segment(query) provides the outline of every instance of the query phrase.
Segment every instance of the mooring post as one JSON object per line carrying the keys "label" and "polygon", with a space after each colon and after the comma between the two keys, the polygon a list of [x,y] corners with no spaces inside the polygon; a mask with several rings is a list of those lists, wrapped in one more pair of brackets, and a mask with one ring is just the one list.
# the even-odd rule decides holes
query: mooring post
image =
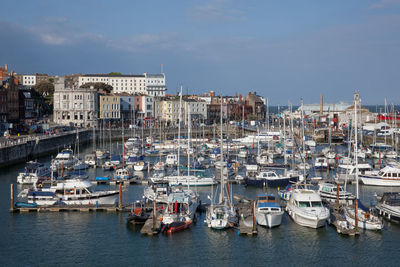
{"label": "mooring post", "polygon": [[10,210],[13,211],[14,207],[14,184],[11,184],[10,190],[11,192],[10,191],[11,196],[10,194],[11,199],[9,200],[11,200],[10,203]]}
{"label": "mooring post", "polygon": [[156,214],[157,216],[156,209],[156,202],[154,198],[153,203],[153,230],[156,230],[156,226],[157,228],[156,223],[157,218]]}
{"label": "mooring post", "polygon": [[122,210],[122,182],[120,182],[119,187],[119,209],[121,213]]}
{"label": "mooring post", "polygon": [[337,187],[336,190],[337,188],[336,196],[336,200],[337,204],[336,202],[337,209],[338,211],[340,206],[339,197],[339,192],[340,188],[339,183],[337,183]]}
{"label": "mooring post", "polygon": [[256,231],[256,222],[255,213],[256,205],[256,201],[253,201],[252,209],[253,221],[253,233],[257,232]]}

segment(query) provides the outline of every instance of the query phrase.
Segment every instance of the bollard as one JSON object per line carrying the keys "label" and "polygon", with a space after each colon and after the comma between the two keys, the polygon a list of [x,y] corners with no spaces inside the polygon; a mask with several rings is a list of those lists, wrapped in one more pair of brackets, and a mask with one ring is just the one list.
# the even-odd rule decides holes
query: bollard
{"label": "bollard", "polygon": [[11,189],[10,187],[11,193],[10,191],[11,196],[10,207],[11,212],[14,208],[14,184],[11,184]]}

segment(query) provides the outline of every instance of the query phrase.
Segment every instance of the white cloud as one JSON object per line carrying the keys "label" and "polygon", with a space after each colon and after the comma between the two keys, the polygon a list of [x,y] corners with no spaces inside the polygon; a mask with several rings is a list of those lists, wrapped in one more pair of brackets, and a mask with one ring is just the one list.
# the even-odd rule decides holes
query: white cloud
{"label": "white cloud", "polygon": [[384,8],[391,5],[398,5],[400,4],[400,0],[379,0],[378,2],[373,4],[368,7],[371,9],[377,9]]}
{"label": "white cloud", "polygon": [[243,11],[237,8],[237,2],[234,3],[230,0],[210,0],[206,1],[200,5],[195,6],[189,9],[187,14],[190,19],[201,21],[218,21],[223,20],[238,21],[242,21],[247,19]]}

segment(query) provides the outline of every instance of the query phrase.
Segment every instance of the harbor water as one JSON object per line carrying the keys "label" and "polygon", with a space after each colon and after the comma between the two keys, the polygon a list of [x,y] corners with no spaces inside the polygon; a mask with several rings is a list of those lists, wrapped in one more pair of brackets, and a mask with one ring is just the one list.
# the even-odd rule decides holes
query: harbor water
{"label": "harbor water", "polygon": [[[24,163],[0,170],[0,220],[1,224],[0,253],[0,266],[71,266],[75,265],[96,266],[130,265],[135,266],[228,266],[237,265],[270,266],[274,265],[285,266],[398,266],[400,258],[398,243],[400,239],[400,225],[386,221],[383,231],[362,231],[359,237],[348,237],[339,235],[334,228],[328,225],[317,230],[300,226],[295,223],[285,214],[281,226],[271,229],[258,227],[258,235],[252,237],[238,235],[238,230],[217,231],[208,229],[204,223],[205,214],[197,213],[197,222],[188,230],[171,235],[141,236],[139,227],[126,225],[127,213],[88,212],[20,213],[10,213],[10,184],[15,184],[17,192],[22,188],[16,185],[17,174],[24,169]],[[123,203],[130,203],[142,198],[144,185],[123,186]],[[253,198],[258,194],[267,191],[276,193],[276,189],[253,188],[242,185],[233,185],[231,190],[235,193]],[[397,189],[360,186],[360,198],[368,205],[374,201],[374,194]],[[207,196],[211,194],[211,187],[197,188],[203,203],[209,202]],[[103,175],[101,168],[89,171],[89,175]],[[50,157],[39,158],[40,162],[49,163]],[[354,192],[354,185],[349,185],[348,190]],[[101,185],[100,189],[116,186]],[[87,152],[91,149],[87,146],[83,153]]]}

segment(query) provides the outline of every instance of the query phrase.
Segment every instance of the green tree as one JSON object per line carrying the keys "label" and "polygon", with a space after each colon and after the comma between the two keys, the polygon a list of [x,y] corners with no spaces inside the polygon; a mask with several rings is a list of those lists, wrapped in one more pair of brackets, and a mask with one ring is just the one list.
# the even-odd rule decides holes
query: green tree
{"label": "green tree", "polygon": [[53,94],[54,92],[54,86],[51,82],[47,81],[43,81],[33,86],[33,88],[35,91],[43,96],[48,96]]}
{"label": "green tree", "polygon": [[110,72],[109,75],[121,75],[121,73],[119,72]]}
{"label": "green tree", "polygon": [[99,90],[107,91],[105,92],[110,93],[113,89],[114,88],[110,85],[100,82],[95,82],[97,83],[89,82],[91,83],[86,83],[81,85],[80,88],[90,88],[92,85],[96,90],[100,91]]}

